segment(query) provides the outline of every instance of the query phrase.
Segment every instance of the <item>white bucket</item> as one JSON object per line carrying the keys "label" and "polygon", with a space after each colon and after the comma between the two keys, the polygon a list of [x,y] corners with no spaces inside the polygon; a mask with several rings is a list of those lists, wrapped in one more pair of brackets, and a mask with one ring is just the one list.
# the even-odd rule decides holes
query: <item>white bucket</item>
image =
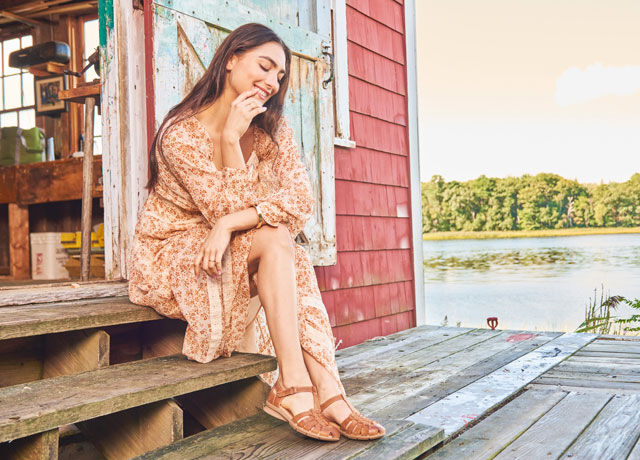
{"label": "white bucket", "polygon": [[60,233],[54,232],[45,232],[41,233],[30,233],[31,251],[31,265],[32,279],[58,279],[69,278],[69,274],[65,267],[65,264],[69,256],[60,241]]}

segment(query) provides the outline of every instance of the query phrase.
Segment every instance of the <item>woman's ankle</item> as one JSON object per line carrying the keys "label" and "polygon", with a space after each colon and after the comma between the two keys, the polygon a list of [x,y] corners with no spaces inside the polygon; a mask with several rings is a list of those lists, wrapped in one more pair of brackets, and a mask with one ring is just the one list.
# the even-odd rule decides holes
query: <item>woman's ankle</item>
{"label": "woman's ankle", "polygon": [[279,379],[284,387],[299,386],[311,386],[312,384],[309,374],[306,372],[293,372],[289,373],[281,372]]}

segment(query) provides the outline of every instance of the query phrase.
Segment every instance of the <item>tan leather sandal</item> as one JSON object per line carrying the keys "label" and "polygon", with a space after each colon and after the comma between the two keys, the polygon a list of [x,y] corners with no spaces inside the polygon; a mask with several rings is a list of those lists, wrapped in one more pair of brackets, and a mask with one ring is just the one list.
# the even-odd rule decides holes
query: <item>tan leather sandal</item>
{"label": "tan leather sandal", "polygon": [[[339,431],[336,425],[327,419],[318,408],[316,388],[312,386],[285,388],[283,384],[278,379],[267,396],[267,400],[263,409],[268,414],[281,420],[287,421],[294,430],[309,437],[326,441],[338,441],[340,437]],[[311,392],[314,397],[314,408],[294,415],[291,411],[281,405],[281,401],[286,397],[301,392]]]}
{"label": "tan leather sandal", "polygon": [[341,423],[332,422],[339,430],[342,435],[351,439],[360,440],[370,440],[377,439],[385,435],[386,431],[384,427],[375,421],[364,416],[347,401],[342,393],[328,399],[320,405],[320,410],[323,411],[332,404],[342,399],[352,411]]}

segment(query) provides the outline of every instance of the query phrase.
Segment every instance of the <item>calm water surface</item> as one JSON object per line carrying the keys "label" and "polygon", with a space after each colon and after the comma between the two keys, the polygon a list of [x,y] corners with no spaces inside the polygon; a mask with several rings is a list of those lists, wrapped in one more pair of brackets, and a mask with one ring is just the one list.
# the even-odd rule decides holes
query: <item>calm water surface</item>
{"label": "calm water surface", "polygon": [[[443,324],[446,315],[450,327],[459,323],[465,327],[486,327],[486,317],[498,316],[500,328],[540,330],[574,331],[584,319],[585,308],[597,287],[599,299],[602,284],[606,293],[640,299],[640,234],[595,235],[562,237],[471,240],[423,241],[423,250],[425,273],[426,324]],[[620,314],[627,314],[629,310],[621,310]]]}

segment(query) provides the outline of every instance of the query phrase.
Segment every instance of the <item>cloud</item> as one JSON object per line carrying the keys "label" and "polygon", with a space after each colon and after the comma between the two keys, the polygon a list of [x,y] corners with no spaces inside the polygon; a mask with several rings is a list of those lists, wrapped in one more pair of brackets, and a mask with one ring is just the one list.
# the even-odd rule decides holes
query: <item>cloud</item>
{"label": "cloud", "polygon": [[630,95],[640,90],[640,66],[603,66],[599,61],[583,70],[576,67],[571,67],[564,71],[557,80],[555,98],[558,104],[564,106],[591,100],[608,95]]}

